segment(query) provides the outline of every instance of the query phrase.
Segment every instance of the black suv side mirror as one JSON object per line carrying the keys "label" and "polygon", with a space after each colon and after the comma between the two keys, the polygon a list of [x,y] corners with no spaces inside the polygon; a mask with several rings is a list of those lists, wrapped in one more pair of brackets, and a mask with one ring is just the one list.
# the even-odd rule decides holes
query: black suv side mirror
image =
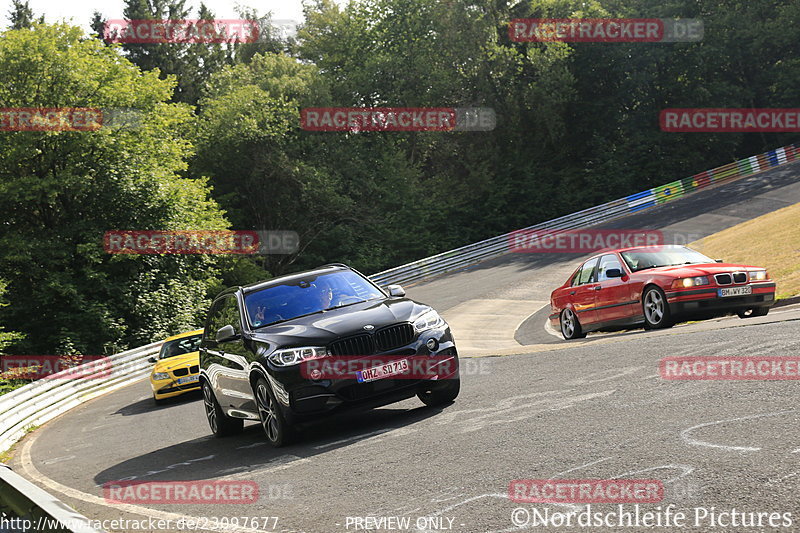
{"label": "black suv side mirror", "polygon": [[395,297],[402,297],[406,295],[405,291],[402,286],[397,284],[387,285],[387,290],[390,296]]}
{"label": "black suv side mirror", "polygon": [[605,274],[606,278],[620,278],[624,275],[620,269],[612,268],[614,269],[609,269],[605,271]]}
{"label": "black suv side mirror", "polygon": [[231,325],[225,325],[216,332],[215,338],[217,342],[224,342],[238,339],[239,335],[235,331],[234,327]]}

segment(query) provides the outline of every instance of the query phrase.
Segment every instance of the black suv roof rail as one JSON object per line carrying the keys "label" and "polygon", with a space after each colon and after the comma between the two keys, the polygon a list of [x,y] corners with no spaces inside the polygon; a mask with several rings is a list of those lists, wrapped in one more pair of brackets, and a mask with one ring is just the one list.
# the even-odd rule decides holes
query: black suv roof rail
{"label": "black suv roof rail", "polygon": [[246,285],[228,288],[225,292],[229,291],[234,292],[241,290],[246,293],[255,291],[281,278],[287,278],[295,276],[301,276],[308,273],[321,270],[330,267],[342,267],[352,271],[352,268],[342,263],[332,263],[324,265],[315,268],[303,271],[291,273],[271,278],[267,280],[262,280]]}

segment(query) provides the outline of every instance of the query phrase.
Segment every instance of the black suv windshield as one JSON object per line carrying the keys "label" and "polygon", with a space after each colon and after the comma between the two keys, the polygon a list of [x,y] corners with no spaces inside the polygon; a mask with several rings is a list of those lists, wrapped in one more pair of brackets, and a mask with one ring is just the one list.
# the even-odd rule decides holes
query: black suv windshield
{"label": "black suv windshield", "polygon": [[621,252],[621,255],[632,272],[651,268],[689,264],[713,263],[713,260],[698,252],[681,246],[674,247],[655,247],[651,249],[640,249]]}
{"label": "black suv windshield", "polygon": [[191,336],[170,341],[164,343],[159,354],[159,359],[163,359],[198,351],[202,338],[201,334]]}
{"label": "black suv windshield", "polygon": [[354,272],[347,270],[312,276],[272,286],[250,294],[245,297],[245,305],[251,325],[256,328],[265,326],[307,315],[379,298],[384,298],[384,294],[368,281]]}

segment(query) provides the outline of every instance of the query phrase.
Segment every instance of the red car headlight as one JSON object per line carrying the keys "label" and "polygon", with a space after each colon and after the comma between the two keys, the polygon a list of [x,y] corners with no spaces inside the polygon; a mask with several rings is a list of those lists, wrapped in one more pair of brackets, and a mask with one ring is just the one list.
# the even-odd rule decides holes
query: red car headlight
{"label": "red car headlight", "polygon": [[749,277],[750,281],[763,281],[769,278],[768,274],[766,270],[760,270],[758,271],[753,271],[749,272]]}
{"label": "red car headlight", "polygon": [[697,276],[699,277],[682,278],[674,280],[672,284],[672,288],[686,288],[705,285],[709,285],[709,279],[705,276]]}

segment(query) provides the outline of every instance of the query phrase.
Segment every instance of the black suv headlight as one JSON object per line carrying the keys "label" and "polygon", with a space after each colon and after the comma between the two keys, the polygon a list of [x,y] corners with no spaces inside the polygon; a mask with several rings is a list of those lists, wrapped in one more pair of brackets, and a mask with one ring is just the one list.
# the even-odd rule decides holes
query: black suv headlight
{"label": "black suv headlight", "polygon": [[323,347],[299,347],[297,348],[281,349],[274,352],[269,356],[269,360],[277,366],[285,367],[299,364],[306,360],[321,358],[330,355],[327,349]]}
{"label": "black suv headlight", "polygon": [[444,320],[435,310],[431,309],[423,314],[414,321],[415,332],[420,333],[425,331],[444,327],[446,323]]}

